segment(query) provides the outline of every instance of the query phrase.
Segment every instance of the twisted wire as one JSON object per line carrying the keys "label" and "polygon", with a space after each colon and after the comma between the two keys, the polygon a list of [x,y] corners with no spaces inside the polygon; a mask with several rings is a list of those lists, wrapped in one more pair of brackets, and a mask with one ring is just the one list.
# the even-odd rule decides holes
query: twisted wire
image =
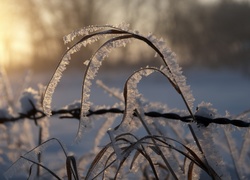
{"label": "twisted wire", "polygon": [[[144,115],[149,117],[156,118],[163,118],[167,120],[178,120],[187,123],[195,121],[198,124],[205,126],[205,127],[212,123],[216,124],[225,125],[232,125],[238,127],[250,127],[250,122],[242,121],[244,120],[235,119],[231,119],[223,117],[213,118],[211,118],[195,115],[194,114],[195,120],[192,119],[192,116],[180,116],[179,114],[173,113],[160,113],[155,111],[151,111],[149,112],[145,112]],[[16,117],[0,117],[0,124],[3,124],[9,122],[14,122],[25,118],[36,121],[45,117],[46,116],[44,112],[40,110],[39,110],[34,107],[35,108],[25,114],[21,113]],[[80,108],[76,108],[72,109],[64,109],[56,110],[52,111],[52,116],[59,115],[59,118],[63,119],[66,118],[76,119],[80,120]],[[118,108],[110,108],[108,109],[89,110],[87,116],[99,115],[103,115],[108,113],[117,114],[124,114],[124,110],[122,110]],[[136,116],[135,112],[133,116]]]}

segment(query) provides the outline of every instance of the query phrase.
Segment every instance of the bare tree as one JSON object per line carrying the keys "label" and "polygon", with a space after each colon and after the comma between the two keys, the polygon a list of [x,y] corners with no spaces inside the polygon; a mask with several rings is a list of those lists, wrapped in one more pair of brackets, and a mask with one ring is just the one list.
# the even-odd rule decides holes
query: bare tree
{"label": "bare tree", "polygon": [[[31,39],[33,66],[39,68],[47,68],[45,61],[53,64],[49,67],[55,67],[61,55],[66,48],[63,44],[62,37],[73,30],[82,27],[94,24],[118,23],[124,21],[129,23],[135,29],[145,32],[151,31],[162,36],[166,40],[168,44],[178,55],[182,65],[196,64],[214,66],[234,66],[243,67],[245,71],[249,71],[250,45],[250,25],[249,21],[250,17],[250,3],[246,1],[223,0],[216,3],[207,5],[198,0],[183,0],[179,1],[173,0],[160,0],[156,1],[144,0],[132,1],[134,0],[122,1],[111,0],[101,1],[83,1],[79,0],[67,1],[44,1],[28,0],[20,2],[16,0],[10,1],[10,3],[18,4],[13,11],[15,11],[15,15],[20,17],[23,21],[27,22],[27,28]],[[89,58],[89,55],[93,53],[93,49],[86,48],[84,53],[75,58]],[[150,58],[145,56],[144,50],[138,57],[142,59]],[[124,53],[131,54],[129,49],[125,49]],[[11,33],[5,38],[11,40]],[[81,60],[76,62],[82,63]]]}
{"label": "bare tree", "polygon": [[[221,1],[213,4],[205,5],[196,0],[178,1],[170,0],[168,8],[166,12],[165,24],[167,24],[160,29],[165,29],[166,35],[170,45],[183,61],[190,65],[198,64],[216,67],[220,66],[227,67],[225,66],[236,67],[249,67],[250,49],[250,22],[250,3],[246,1],[238,2],[231,0]],[[249,68],[245,68],[245,71],[249,71]]]}

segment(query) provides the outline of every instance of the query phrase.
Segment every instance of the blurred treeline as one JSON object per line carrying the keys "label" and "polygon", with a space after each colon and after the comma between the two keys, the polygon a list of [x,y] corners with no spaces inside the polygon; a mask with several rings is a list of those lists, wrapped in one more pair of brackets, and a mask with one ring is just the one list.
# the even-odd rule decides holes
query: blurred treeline
{"label": "blurred treeline", "polygon": [[[11,0],[18,9],[15,14],[24,20],[30,35],[30,39],[33,49],[31,58],[33,59],[31,66],[35,69],[45,69],[49,67],[55,67],[66,47],[63,43],[62,37],[75,29],[94,24],[117,24],[123,21],[129,23],[132,29],[137,29],[142,33],[152,32],[156,36],[164,38],[169,46],[178,56],[178,60],[182,65],[187,66],[205,65],[211,67],[222,67],[237,68],[245,72],[250,72],[250,1],[220,0],[211,3],[200,0],[124,0],[107,0],[103,1],[85,0],[74,0],[70,1],[56,0],[51,1],[37,0]],[[81,64],[85,58],[88,59],[90,55],[94,50],[88,47],[85,51],[86,55],[82,52],[74,56]],[[124,50],[126,54],[121,56],[116,64],[126,64],[126,57],[132,58],[128,54],[133,54],[130,50],[136,48],[132,46],[132,48]],[[138,51],[136,59],[143,59],[146,64],[152,56],[146,56],[143,50]],[[143,62],[129,60],[130,63],[141,63]]]}

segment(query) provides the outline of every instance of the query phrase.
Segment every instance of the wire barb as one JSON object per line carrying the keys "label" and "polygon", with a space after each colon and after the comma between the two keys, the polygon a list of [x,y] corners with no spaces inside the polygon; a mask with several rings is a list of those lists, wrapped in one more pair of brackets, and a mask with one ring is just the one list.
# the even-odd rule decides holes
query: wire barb
{"label": "wire barb", "polygon": [[[206,127],[210,124],[215,123],[213,124],[228,125],[232,125],[238,127],[250,127],[250,123],[242,120],[236,119],[230,119],[223,117],[213,118],[203,117],[205,116],[194,115],[195,121],[198,125]],[[179,114],[173,113],[160,113],[155,111],[151,111],[149,112],[145,112],[144,115],[149,117],[156,118],[162,118],[170,120],[177,120],[181,121],[185,123],[189,123],[193,121],[193,117],[191,115],[187,116],[180,116]],[[40,110],[39,110],[34,107],[35,108],[31,111],[32,113],[25,114],[21,113],[17,117],[3,118],[0,117],[0,124],[3,124],[9,122],[13,122],[26,118],[32,120],[36,120],[36,121],[45,117],[46,116],[44,112]],[[74,119],[80,119],[80,108],[74,108],[72,109],[61,109],[52,111],[52,116],[59,115],[59,118],[63,119],[67,118]],[[99,109],[94,111],[90,109],[88,112],[87,116],[102,115],[109,113],[116,114],[123,114],[124,110],[117,108],[111,108],[107,109]],[[133,115],[136,116],[135,112]]]}

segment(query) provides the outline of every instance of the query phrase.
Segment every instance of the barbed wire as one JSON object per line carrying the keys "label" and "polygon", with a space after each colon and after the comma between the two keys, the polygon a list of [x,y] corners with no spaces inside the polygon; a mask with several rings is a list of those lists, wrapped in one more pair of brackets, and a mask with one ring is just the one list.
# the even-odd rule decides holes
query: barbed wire
{"label": "barbed wire", "polygon": [[[250,122],[242,121],[244,120],[235,119],[231,119],[223,117],[214,118],[210,118],[198,115],[194,115],[195,120],[192,119],[192,116],[180,116],[179,114],[175,113],[160,113],[155,111],[151,111],[149,112],[145,112],[144,115],[149,117],[156,118],[162,118],[170,120],[178,120],[186,123],[195,122],[200,125],[207,126],[212,123],[216,124],[225,125],[232,125],[238,127],[250,127]],[[34,120],[37,124],[37,120],[41,119],[47,116],[45,114],[43,111],[37,109],[33,106],[34,108],[25,114],[23,113],[19,113],[19,115],[15,117],[0,117],[0,124],[3,124],[9,122],[14,122],[23,119],[28,118],[26,119]],[[59,115],[59,118],[63,119],[67,118],[76,119],[80,120],[80,108],[75,108],[71,109],[64,109],[56,110],[52,111],[52,116]],[[124,114],[124,110],[122,110],[118,108],[111,108],[107,109],[103,108],[104,109],[93,110],[89,110],[87,116],[99,115],[103,115],[108,113],[117,114]],[[136,116],[135,112],[133,115]]]}

